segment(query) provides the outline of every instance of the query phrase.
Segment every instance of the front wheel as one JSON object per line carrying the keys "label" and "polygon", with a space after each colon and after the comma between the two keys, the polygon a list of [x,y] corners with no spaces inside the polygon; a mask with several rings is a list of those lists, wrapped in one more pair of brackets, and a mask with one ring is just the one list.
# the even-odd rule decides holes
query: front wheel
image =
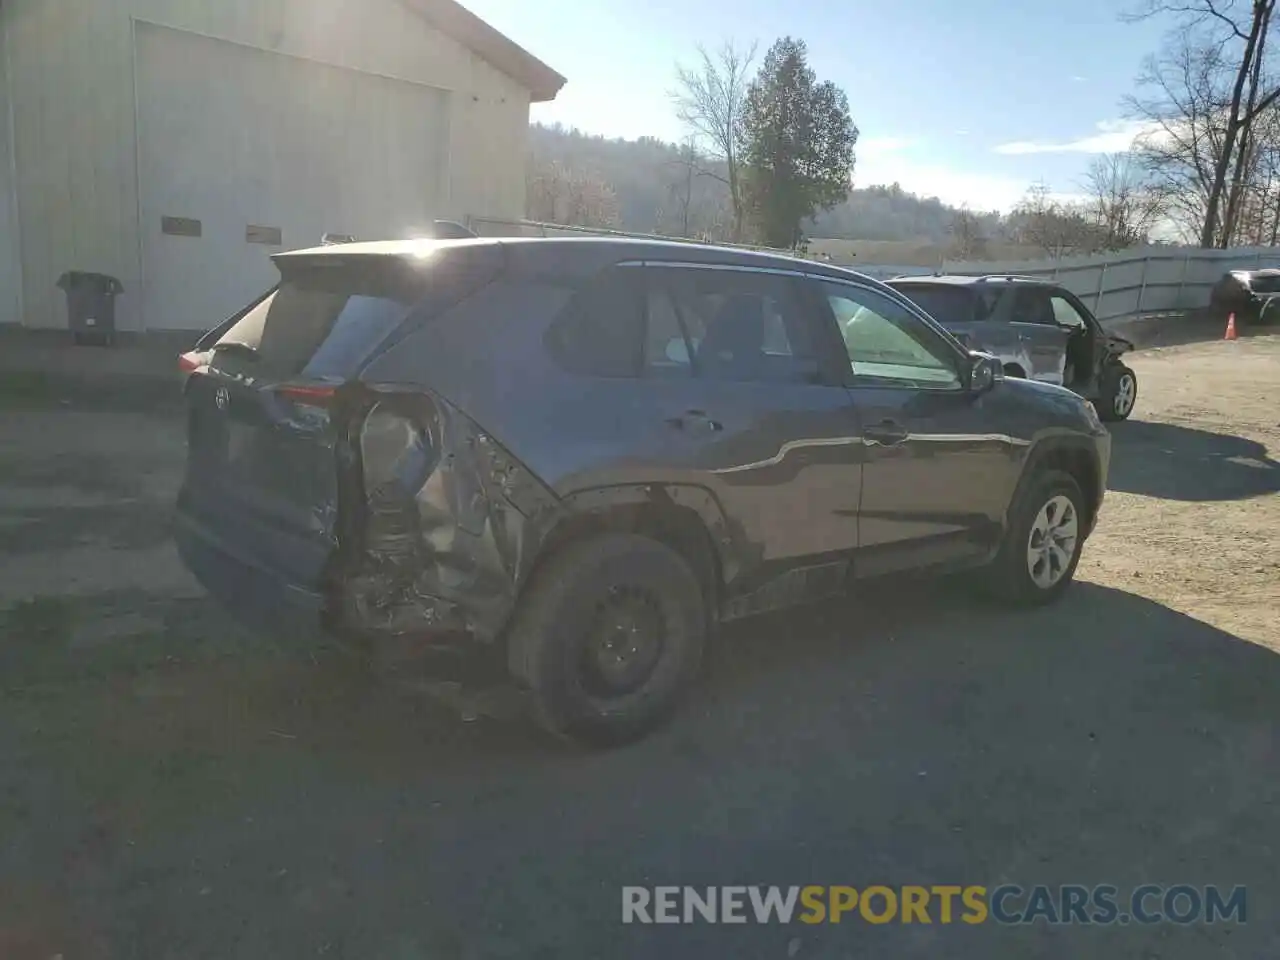
{"label": "front wheel", "polygon": [[665,545],[641,536],[610,534],[571,543],[556,554],[537,575],[520,602],[508,640],[510,667],[515,678],[529,689],[535,717],[547,731],[568,739],[599,747],[635,740],[654,729],[671,712],[699,670],[707,629],[707,615],[699,581],[683,558]]}
{"label": "front wheel", "polygon": [[1067,473],[1056,470],[1045,470],[1032,478],[1020,493],[1010,512],[1009,525],[997,558],[986,572],[989,586],[999,598],[1015,605],[1032,606],[1047,604],[1058,598],[1072,581],[1081,553],[1086,529],[1083,498],[1078,482]]}
{"label": "front wheel", "polygon": [[1105,421],[1122,421],[1129,417],[1135,406],[1138,390],[1136,373],[1130,368],[1118,363],[1112,365],[1104,374],[1101,394],[1095,404],[1100,418]]}

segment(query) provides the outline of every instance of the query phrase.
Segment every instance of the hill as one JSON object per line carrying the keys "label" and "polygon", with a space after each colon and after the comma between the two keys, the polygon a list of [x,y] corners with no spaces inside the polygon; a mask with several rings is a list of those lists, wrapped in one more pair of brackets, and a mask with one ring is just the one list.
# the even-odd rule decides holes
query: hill
{"label": "hill", "polygon": [[[626,231],[716,236],[729,222],[728,188],[717,178],[721,171],[694,169],[682,147],[650,137],[636,140],[608,139],[557,126],[533,125],[529,133],[531,177],[553,166],[596,178],[617,203],[608,213],[613,225]],[[809,236],[846,241],[895,241],[894,249],[913,250],[910,261],[938,256],[949,244],[951,225],[959,210],[934,197],[920,197],[895,185],[854,188],[844,203],[818,216],[804,228]],[[994,240],[1002,234],[1002,221],[998,213],[977,214],[980,232]]]}

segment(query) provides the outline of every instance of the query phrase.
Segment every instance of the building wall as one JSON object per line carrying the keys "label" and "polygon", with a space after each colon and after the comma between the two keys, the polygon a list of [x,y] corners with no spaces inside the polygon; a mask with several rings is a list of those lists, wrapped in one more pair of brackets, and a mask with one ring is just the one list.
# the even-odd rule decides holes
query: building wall
{"label": "building wall", "polygon": [[0,324],[19,322],[21,301],[19,284],[21,276],[16,197],[13,181],[10,120],[11,121],[6,64],[0,47]]}
{"label": "building wall", "polygon": [[524,205],[524,155],[529,106],[529,92],[396,0],[89,0],[5,0],[0,8],[14,117],[16,182],[21,232],[21,268],[24,323],[33,326],[62,326],[66,317],[55,279],[68,268],[108,272],[122,279],[126,291],[116,306],[121,329],[138,329],[142,263],[139,239],[134,37],[135,19],[450,91],[449,196],[441,216],[460,218],[469,214],[519,217]]}

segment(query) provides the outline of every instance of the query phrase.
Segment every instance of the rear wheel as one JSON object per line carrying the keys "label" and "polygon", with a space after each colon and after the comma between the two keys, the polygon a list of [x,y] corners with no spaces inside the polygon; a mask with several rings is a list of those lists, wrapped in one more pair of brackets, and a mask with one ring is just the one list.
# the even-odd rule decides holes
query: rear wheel
{"label": "rear wheel", "polygon": [[1056,470],[1045,470],[1031,479],[1020,493],[1010,512],[1010,520],[1004,541],[994,563],[986,572],[990,589],[999,598],[1014,605],[1031,606],[1046,604],[1058,598],[1071,582],[1081,553],[1086,528],[1083,497],[1078,483],[1067,473]]}
{"label": "rear wheel", "polygon": [[1095,404],[1100,418],[1105,421],[1120,421],[1128,418],[1135,405],[1138,391],[1136,374],[1132,369],[1122,364],[1114,364],[1104,373],[1101,393]]}
{"label": "rear wheel", "polygon": [[672,710],[699,670],[708,623],[698,578],[679,554],[654,540],[634,535],[608,534],[573,543],[559,551],[537,575],[519,605],[508,640],[511,671],[529,690],[536,719],[547,730],[562,737],[592,745],[613,745],[637,739],[658,726]]}

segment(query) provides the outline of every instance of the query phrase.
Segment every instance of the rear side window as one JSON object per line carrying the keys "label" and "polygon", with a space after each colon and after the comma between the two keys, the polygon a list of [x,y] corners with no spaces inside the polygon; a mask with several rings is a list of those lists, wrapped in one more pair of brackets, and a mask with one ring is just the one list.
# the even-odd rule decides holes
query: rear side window
{"label": "rear side window", "polygon": [[896,289],[915,303],[931,316],[942,324],[975,322],[981,319],[981,302],[971,287],[964,286],[924,285],[893,285]]}
{"label": "rear side window", "polygon": [[809,325],[793,282],[788,277],[738,270],[661,267],[643,268],[619,267],[602,274],[581,291],[548,331],[548,346],[559,364],[572,372],[598,377],[697,378],[751,382],[817,382],[818,368]]}
{"label": "rear side window", "polygon": [[1056,324],[1055,316],[1048,289],[1040,287],[1024,287],[1016,289],[1011,317],[1012,322],[1019,323],[1052,326]]}
{"label": "rear side window", "polygon": [[643,337],[643,306],[631,271],[621,268],[609,270],[590,281],[572,300],[564,312],[552,325],[548,332],[548,347],[559,364],[571,372],[591,376],[615,378],[636,377],[640,372]]}
{"label": "rear side window", "polygon": [[650,289],[671,306],[680,328],[663,321],[668,315],[665,308],[654,314],[655,297],[650,296],[650,338],[666,336],[667,343],[650,350],[673,361],[688,355],[692,374],[705,379],[774,382],[816,382],[818,370],[810,323],[791,277],[744,270],[663,267],[645,269]]}

